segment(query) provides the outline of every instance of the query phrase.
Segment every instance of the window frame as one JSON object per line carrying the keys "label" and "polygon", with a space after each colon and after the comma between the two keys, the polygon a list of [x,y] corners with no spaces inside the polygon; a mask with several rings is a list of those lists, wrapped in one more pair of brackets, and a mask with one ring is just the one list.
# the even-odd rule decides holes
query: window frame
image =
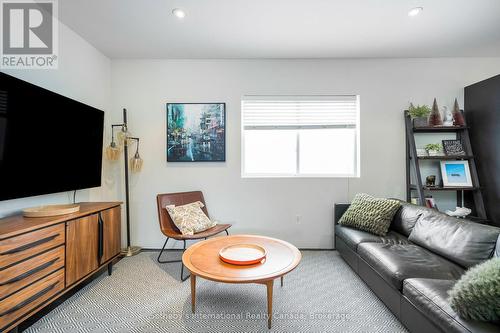
{"label": "window frame", "polygon": [[[341,95],[245,95],[241,97],[240,109],[241,129],[241,178],[360,178],[360,95],[356,94],[343,94]],[[354,96],[356,99],[356,123],[354,126],[350,125],[325,125],[293,126],[262,126],[259,126],[251,130],[274,130],[278,129],[285,130],[296,130],[296,153],[295,174],[279,173],[247,173],[245,170],[245,129],[243,114],[243,104],[246,97],[292,98],[295,99],[302,97],[308,98],[321,97],[322,99],[330,97],[338,97],[341,96]],[[328,173],[324,174],[314,173],[300,173],[300,129],[326,129],[328,128],[355,128],[354,157],[354,172],[351,174],[346,174]]]}

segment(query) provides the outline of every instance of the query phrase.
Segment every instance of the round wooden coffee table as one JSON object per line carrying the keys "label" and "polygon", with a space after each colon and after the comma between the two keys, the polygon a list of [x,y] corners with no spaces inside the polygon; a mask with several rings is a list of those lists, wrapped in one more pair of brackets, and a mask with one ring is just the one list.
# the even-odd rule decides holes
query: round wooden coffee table
{"label": "round wooden coffee table", "polygon": [[[231,235],[233,236],[220,237],[214,238],[196,243],[187,249],[184,253],[182,257],[183,264],[188,268],[191,273],[191,286],[192,308],[193,313],[195,312],[196,288],[196,276],[209,280],[226,283],[256,283],[266,285],[267,289],[268,328],[271,328],[273,284],[275,279],[281,278],[281,286],[283,286],[283,276],[293,270],[299,263],[301,259],[301,253],[296,247],[287,242],[273,238],[261,236],[247,235]],[[226,246],[235,244],[256,244],[265,248],[267,252],[267,258],[261,263],[245,266],[241,266],[225,263],[219,257],[219,251]]]}

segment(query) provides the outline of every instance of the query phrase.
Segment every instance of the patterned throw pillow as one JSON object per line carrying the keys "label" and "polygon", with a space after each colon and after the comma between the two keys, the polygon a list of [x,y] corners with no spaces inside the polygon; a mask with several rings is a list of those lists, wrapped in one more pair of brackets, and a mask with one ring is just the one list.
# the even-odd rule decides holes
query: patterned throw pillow
{"label": "patterned throw pillow", "polygon": [[495,257],[471,268],[462,276],[449,292],[449,301],[452,308],[455,311],[463,318],[481,321],[500,321],[500,257]]}
{"label": "patterned throw pillow", "polygon": [[217,224],[215,221],[211,221],[206,215],[201,208],[205,205],[199,201],[180,206],[170,205],[166,206],[167,211],[175,225],[180,230],[183,235],[192,235],[195,233],[201,232],[213,227]]}
{"label": "patterned throw pillow", "polygon": [[371,196],[367,194],[357,194],[352,202],[350,206],[340,219],[339,224],[351,227],[365,231],[381,236],[385,236],[387,233],[393,217],[399,208],[400,206],[400,202],[396,200],[377,198]]}

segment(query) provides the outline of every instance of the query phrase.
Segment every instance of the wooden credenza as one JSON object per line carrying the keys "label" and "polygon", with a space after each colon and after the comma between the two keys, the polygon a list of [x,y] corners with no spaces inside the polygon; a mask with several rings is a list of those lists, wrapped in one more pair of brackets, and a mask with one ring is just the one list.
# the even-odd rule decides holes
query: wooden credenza
{"label": "wooden credenza", "polygon": [[21,322],[100,270],[106,264],[111,275],[113,261],[121,252],[121,202],[100,202],[96,203],[80,203],[81,208],[78,213],[62,216],[43,218],[26,218],[21,215],[0,219],[0,332],[5,332],[15,328]]}

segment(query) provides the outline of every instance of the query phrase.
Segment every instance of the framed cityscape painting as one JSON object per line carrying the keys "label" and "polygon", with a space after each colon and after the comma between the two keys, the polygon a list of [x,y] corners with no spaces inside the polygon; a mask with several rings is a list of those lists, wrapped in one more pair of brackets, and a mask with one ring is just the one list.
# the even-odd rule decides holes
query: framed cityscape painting
{"label": "framed cityscape painting", "polygon": [[225,161],[225,103],[167,103],[167,162],[216,162]]}

